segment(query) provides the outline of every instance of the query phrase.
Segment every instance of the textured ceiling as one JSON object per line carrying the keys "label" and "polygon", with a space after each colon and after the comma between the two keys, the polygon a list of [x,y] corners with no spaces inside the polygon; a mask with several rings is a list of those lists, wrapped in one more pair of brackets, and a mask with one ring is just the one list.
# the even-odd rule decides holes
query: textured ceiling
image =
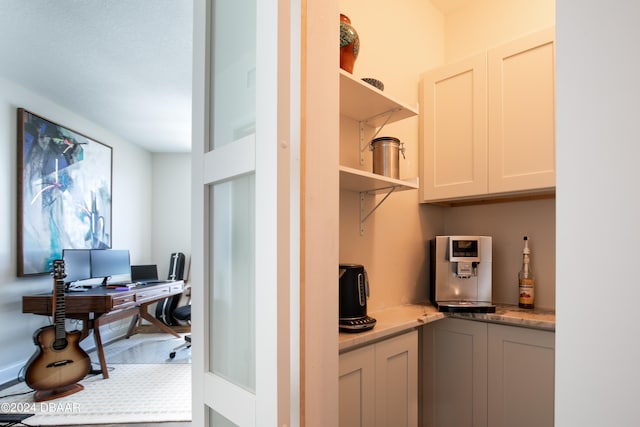
{"label": "textured ceiling", "polygon": [[191,144],[192,1],[188,0],[0,0],[0,76],[17,83],[98,124],[124,139],[154,152],[189,152]]}

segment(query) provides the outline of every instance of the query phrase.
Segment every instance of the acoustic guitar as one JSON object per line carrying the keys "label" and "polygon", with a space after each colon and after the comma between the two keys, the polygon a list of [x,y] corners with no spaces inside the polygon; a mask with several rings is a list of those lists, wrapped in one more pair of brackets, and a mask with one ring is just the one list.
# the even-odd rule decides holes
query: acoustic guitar
{"label": "acoustic guitar", "polygon": [[79,346],[82,333],[78,330],[67,332],[65,326],[64,260],[57,260],[53,262],[54,296],[52,300],[52,311],[54,319],[54,324],[40,328],[34,334],[33,338],[35,344],[38,348],[27,364],[25,379],[27,385],[36,391],[35,401],[47,400],[72,394],[83,389],[83,385],[75,384],[89,373],[91,366],[90,356]]}

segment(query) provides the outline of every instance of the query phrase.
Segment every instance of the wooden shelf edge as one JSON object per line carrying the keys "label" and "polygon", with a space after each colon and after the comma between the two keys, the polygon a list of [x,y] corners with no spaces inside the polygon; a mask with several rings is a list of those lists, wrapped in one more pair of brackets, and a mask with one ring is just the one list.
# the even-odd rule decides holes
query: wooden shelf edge
{"label": "wooden shelf edge", "polygon": [[381,175],[344,166],[339,166],[340,176],[340,188],[344,190],[373,193],[371,192],[382,192],[394,188],[394,191],[405,191],[419,188],[419,182],[417,177],[409,179],[397,179],[388,177]]}
{"label": "wooden shelf edge", "polygon": [[[395,99],[382,91],[367,83],[340,69],[340,86],[341,114],[360,122],[364,122],[371,126],[376,127],[380,126],[386,122],[391,123],[418,115],[418,105],[412,107]],[[390,119],[387,121],[386,113],[395,111]]]}
{"label": "wooden shelf edge", "polygon": [[532,190],[518,192],[518,191],[503,193],[496,193],[465,197],[466,198],[442,199],[427,201],[422,201],[421,204],[428,204],[446,207],[455,207],[477,205],[483,205],[501,203],[550,199],[555,199],[556,193],[554,188],[547,188]]}

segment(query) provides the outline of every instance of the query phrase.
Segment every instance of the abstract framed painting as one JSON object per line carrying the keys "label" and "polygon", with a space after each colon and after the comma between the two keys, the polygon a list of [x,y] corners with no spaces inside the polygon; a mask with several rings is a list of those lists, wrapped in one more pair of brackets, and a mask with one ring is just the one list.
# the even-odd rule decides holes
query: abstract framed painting
{"label": "abstract framed painting", "polygon": [[17,218],[18,276],[45,274],[52,271],[53,261],[61,258],[63,249],[111,248],[112,186],[112,148],[104,144],[19,107],[17,132],[18,138],[18,213]]}

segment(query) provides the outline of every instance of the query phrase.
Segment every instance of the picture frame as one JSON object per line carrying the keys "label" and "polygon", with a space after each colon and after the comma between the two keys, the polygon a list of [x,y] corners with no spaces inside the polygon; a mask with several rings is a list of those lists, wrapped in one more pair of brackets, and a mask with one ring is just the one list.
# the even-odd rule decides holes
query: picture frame
{"label": "picture frame", "polygon": [[53,261],[62,258],[62,249],[98,249],[111,247],[112,193],[112,147],[102,143],[22,108],[18,108],[17,142],[18,176],[17,250],[18,276],[45,274],[52,272]]}

